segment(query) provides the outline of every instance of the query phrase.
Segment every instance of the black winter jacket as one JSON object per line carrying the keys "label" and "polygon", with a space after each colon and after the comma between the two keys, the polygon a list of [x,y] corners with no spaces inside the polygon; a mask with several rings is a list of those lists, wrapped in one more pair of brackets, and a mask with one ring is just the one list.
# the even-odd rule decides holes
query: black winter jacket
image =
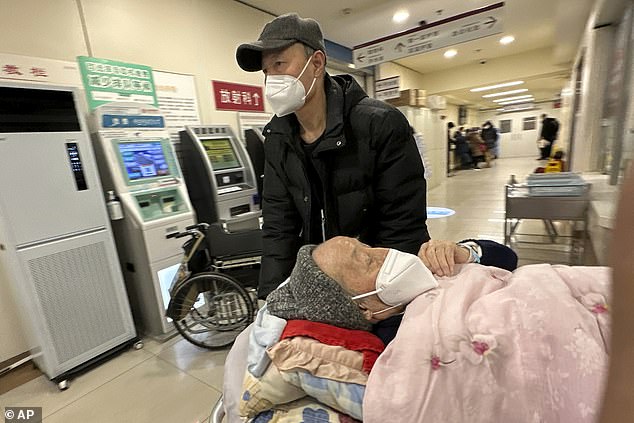
{"label": "black winter jacket", "polygon": [[542,127],[540,135],[541,138],[552,142],[556,140],[559,127],[558,121],[554,118],[546,117],[542,122]]}
{"label": "black winter jacket", "polygon": [[326,74],[327,120],[325,132],[313,152],[313,162],[322,182],[324,197],[320,203],[312,198],[310,182],[307,175],[306,164],[299,134],[299,124],[294,114],[282,118],[274,117],[265,128],[265,166],[262,208],[263,214],[263,251],[258,296],[264,298],[291,274],[299,247],[314,239],[310,226],[311,207],[324,203],[323,222],[325,240],[340,235],[355,237],[371,246],[390,247],[415,254],[422,243],[429,239],[426,223],[426,184],[423,165],[408,122],[402,113],[388,104],[369,97],[349,74],[332,77]]}

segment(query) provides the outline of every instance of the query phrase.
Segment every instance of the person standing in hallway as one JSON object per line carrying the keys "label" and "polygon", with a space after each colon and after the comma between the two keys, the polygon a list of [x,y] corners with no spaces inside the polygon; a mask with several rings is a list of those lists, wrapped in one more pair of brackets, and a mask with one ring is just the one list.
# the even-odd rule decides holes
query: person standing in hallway
{"label": "person standing in hallway", "polygon": [[456,148],[455,152],[460,162],[460,169],[471,169],[473,166],[473,161],[471,157],[470,147],[468,142],[464,135],[464,127],[460,127],[455,131],[454,136],[454,141]]}
{"label": "person standing in hallway", "polygon": [[263,251],[258,296],[264,298],[290,275],[300,246],[311,243],[316,244],[338,235],[357,237],[361,242],[376,247],[389,247],[416,254],[421,243],[430,239],[426,224],[426,184],[423,165],[408,121],[401,112],[386,103],[370,98],[350,75],[330,76],[325,69],[327,59],[321,28],[315,20],[302,18],[295,14],[285,14],[266,24],[257,41],[240,45],[236,52],[237,62],[243,70],[251,72],[262,70],[265,76],[265,95],[276,116],[265,127],[265,165],[262,207],[263,217]]}
{"label": "person standing in hallway", "polygon": [[452,162],[455,163],[457,158],[456,155],[456,147],[452,133],[453,128],[455,128],[455,124],[452,122],[448,122],[447,127],[447,176],[454,176],[452,165]]}
{"label": "person standing in hallway", "polygon": [[482,126],[481,136],[484,141],[491,156],[491,158],[496,159],[499,155],[499,143],[498,145],[499,138],[499,134],[497,128],[495,128],[491,121],[486,121]]}
{"label": "person standing in hallway", "polygon": [[541,115],[542,121],[542,126],[540,134],[540,137],[538,141],[540,150],[540,156],[537,160],[545,160],[549,158],[551,154],[552,148],[553,143],[557,138],[559,127],[559,122],[554,118],[548,117],[546,113]]}
{"label": "person standing in hallway", "polygon": [[482,139],[478,132],[478,127],[467,130],[467,138],[469,146],[471,150],[471,154],[473,162],[474,169],[479,169],[479,162],[486,162],[486,167],[491,167],[490,156],[487,151],[487,148],[485,143]]}

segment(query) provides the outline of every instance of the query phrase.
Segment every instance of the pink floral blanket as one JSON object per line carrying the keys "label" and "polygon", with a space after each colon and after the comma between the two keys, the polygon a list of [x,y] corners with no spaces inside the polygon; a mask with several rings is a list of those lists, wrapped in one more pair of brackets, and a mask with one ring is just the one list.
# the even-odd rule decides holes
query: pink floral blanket
{"label": "pink floral blanket", "polygon": [[573,267],[542,264],[522,267],[512,273],[496,268],[470,264],[463,267],[457,276],[441,279],[439,288],[420,296],[408,306],[397,336],[380,356],[369,377],[363,404],[364,423],[405,422],[470,422],[551,422],[595,422],[599,412],[604,379],[607,374],[609,331],[610,269],[602,267]]}

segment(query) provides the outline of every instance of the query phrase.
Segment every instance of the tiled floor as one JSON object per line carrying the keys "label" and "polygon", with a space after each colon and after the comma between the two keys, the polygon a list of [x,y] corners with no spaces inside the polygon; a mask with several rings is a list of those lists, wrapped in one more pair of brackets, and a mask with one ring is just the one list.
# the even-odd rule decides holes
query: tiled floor
{"label": "tiled floor", "polygon": [[[130,350],[72,381],[69,389],[62,392],[43,376],[33,380],[0,396],[0,410],[7,406],[42,406],[45,423],[107,422],[144,423],[190,423],[206,421],[220,394],[226,351],[208,351],[197,348],[178,336],[162,344],[146,339],[142,350]],[[428,193],[428,205],[452,208],[457,213],[449,218],[427,220],[432,238],[458,240],[469,238],[484,238],[503,242],[504,185],[512,173],[521,180],[539,164],[534,158],[499,159],[492,168],[459,172],[445,183]],[[550,256],[544,254],[544,262]]]}

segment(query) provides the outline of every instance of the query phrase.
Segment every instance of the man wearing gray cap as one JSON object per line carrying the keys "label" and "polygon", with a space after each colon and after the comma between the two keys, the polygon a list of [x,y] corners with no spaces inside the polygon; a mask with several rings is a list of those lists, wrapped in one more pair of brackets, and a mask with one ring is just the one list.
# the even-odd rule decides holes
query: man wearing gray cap
{"label": "man wearing gray cap", "polygon": [[276,115],[265,128],[265,166],[262,204],[263,214],[263,252],[258,294],[263,299],[291,273],[300,245],[316,244],[338,235],[354,237],[371,246],[392,248],[416,254],[421,244],[429,240],[426,224],[426,185],[423,166],[408,121],[398,110],[387,104],[369,97],[350,75],[331,76],[325,71],[326,59],[324,41],[320,26],[315,20],[302,18],[295,14],[285,14],[266,24],[257,41],[240,45],[237,49],[236,58],[241,68],[250,72],[262,70],[265,75],[265,97]]}

